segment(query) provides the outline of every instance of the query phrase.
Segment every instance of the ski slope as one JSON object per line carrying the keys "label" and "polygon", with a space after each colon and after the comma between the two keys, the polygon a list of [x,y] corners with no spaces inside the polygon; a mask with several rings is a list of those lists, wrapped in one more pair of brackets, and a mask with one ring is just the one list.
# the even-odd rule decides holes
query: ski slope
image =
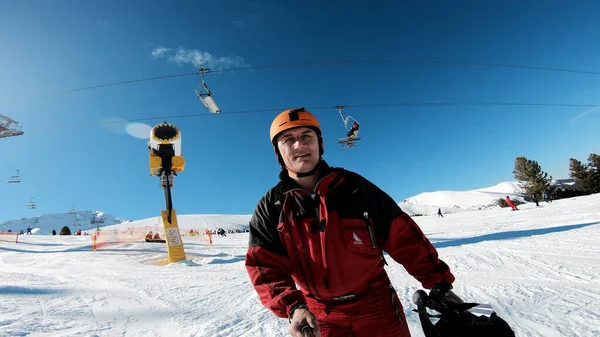
{"label": "ski slope", "polygon": [[465,191],[445,191],[425,192],[406,199],[398,203],[408,215],[430,215],[437,214],[439,208],[444,214],[478,210],[492,209],[498,207],[498,199],[505,199],[507,195],[514,200],[524,201],[523,197],[526,193],[522,186],[517,181],[506,181],[491,187]]}
{"label": "ski slope", "polygon": [[[53,236],[41,235],[19,236],[19,244],[0,242],[0,336],[87,336],[287,336],[288,322],[273,315],[261,305],[246,273],[244,259],[248,241],[248,233],[214,236],[212,246],[203,241],[186,242],[185,248],[188,260],[159,267],[152,262],[166,257],[165,244],[140,242],[121,246],[111,246],[93,253],[90,236]],[[543,203],[538,207],[530,203],[521,206],[519,211],[498,208],[487,210],[446,214],[443,218],[424,216],[415,219],[456,275],[455,290],[464,300],[491,303],[496,310],[513,328],[518,336],[546,337],[559,336],[600,336],[600,211],[600,194]],[[388,257],[390,265],[386,267],[402,301],[412,335],[423,337],[410,297],[421,285]],[[236,220],[217,224],[216,217],[213,222],[216,227],[236,226]]]}

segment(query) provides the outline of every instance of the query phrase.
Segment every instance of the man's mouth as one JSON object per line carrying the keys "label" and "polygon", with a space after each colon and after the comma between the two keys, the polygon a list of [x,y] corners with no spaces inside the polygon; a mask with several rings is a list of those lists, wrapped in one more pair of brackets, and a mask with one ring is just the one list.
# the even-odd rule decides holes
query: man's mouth
{"label": "man's mouth", "polygon": [[294,159],[298,159],[305,158],[309,157],[310,155],[309,153],[305,153],[303,154],[298,154],[294,156]]}

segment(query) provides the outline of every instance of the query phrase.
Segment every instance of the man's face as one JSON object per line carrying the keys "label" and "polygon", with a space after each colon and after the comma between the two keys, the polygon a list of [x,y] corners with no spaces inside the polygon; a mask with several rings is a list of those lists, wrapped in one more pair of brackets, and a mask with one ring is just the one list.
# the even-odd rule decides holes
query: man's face
{"label": "man's face", "polygon": [[284,163],[287,168],[298,173],[305,173],[310,171],[319,163],[319,145],[317,133],[313,129],[306,127],[298,127],[285,131],[279,135],[277,141],[277,145]]}

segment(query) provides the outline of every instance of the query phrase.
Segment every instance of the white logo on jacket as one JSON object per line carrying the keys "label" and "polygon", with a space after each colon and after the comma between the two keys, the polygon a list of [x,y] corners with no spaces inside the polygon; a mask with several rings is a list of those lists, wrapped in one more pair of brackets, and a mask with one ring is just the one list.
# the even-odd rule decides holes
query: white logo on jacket
{"label": "white logo on jacket", "polygon": [[363,244],[362,240],[358,237],[356,233],[353,232],[354,243],[352,244]]}

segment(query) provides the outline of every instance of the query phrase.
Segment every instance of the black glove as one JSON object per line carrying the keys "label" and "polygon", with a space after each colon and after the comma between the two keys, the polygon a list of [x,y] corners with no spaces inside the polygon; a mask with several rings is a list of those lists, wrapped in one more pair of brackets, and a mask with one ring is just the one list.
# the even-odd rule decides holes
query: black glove
{"label": "black glove", "polygon": [[432,287],[429,296],[431,300],[431,308],[439,312],[443,313],[448,311],[452,311],[454,307],[456,307],[465,302],[451,291],[452,287],[451,283],[444,282],[440,282]]}

